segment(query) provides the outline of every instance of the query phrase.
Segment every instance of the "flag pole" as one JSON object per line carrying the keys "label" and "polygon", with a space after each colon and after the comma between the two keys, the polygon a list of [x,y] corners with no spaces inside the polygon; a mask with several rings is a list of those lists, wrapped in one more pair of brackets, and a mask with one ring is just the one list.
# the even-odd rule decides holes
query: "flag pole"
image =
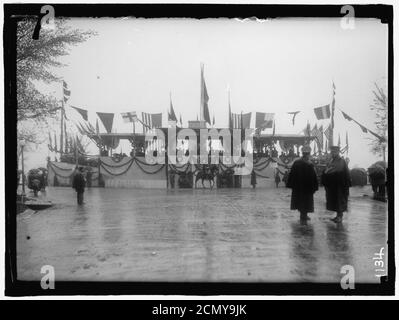
{"label": "flag pole", "polygon": [[330,136],[331,134],[331,139],[330,146],[333,145],[334,145],[334,122],[335,104],[335,85],[333,80],[332,83],[333,90],[332,94],[331,109],[331,131]]}
{"label": "flag pole", "polygon": [[64,127],[64,94],[63,82],[61,82],[62,88],[62,93],[61,106],[62,104],[61,111],[61,127],[60,144],[60,150],[61,156],[63,153],[63,145],[64,133],[63,135]]}
{"label": "flag pole", "polygon": [[200,65],[201,67],[201,89],[200,106],[200,121],[202,122],[204,119],[204,65],[201,61]]}

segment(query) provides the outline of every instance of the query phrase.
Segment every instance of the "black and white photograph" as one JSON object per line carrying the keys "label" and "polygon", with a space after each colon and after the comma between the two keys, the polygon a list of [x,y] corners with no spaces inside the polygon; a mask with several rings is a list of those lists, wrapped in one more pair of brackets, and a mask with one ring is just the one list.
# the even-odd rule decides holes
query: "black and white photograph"
{"label": "black and white photograph", "polygon": [[243,286],[239,294],[358,294],[365,287],[368,294],[383,295],[394,294],[393,241],[393,125],[392,30],[392,7],[388,5],[348,5],[316,6],[305,16],[306,8],[282,8],[258,6],[257,16],[249,4],[240,8],[218,7],[215,12],[209,3],[202,11],[189,6],[167,5],[161,8],[129,5],[34,5],[6,5],[4,31],[5,81],[6,173],[6,274],[10,292],[19,295],[48,295],[67,286],[70,295],[91,284],[105,285],[116,295],[120,284],[142,284],[146,289],[142,293],[137,285],[127,294],[235,294],[234,285]]}

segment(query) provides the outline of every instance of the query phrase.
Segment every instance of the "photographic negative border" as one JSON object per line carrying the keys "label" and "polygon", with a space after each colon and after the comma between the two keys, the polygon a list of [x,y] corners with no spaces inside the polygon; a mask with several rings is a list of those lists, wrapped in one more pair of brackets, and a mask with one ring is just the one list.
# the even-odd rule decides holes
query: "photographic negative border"
{"label": "photographic negative border", "polygon": [[[197,282],[193,283],[173,282],[57,282],[54,290],[42,290],[39,281],[17,281],[16,252],[16,207],[15,194],[16,186],[15,175],[17,162],[15,149],[17,136],[16,125],[17,120],[16,77],[16,22],[19,18],[29,16],[39,19],[44,15],[39,13],[43,4],[4,4],[4,26],[3,35],[5,79],[4,83],[5,97],[5,181],[7,181],[5,209],[6,218],[5,291],[6,296],[67,295],[216,295],[381,295],[394,295],[395,291],[394,196],[394,182],[393,85],[393,7],[389,5],[353,5],[356,14],[355,18],[376,18],[388,25],[388,120],[389,150],[388,159],[390,166],[388,210],[388,270],[389,278],[381,278],[381,284],[366,284],[356,283],[355,290],[342,290],[339,283],[243,283]],[[231,4],[48,4],[53,6],[57,17],[84,17],[91,18],[132,16],[139,18],[193,18],[197,19],[212,18],[270,19],[291,17],[304,18],[342,18],[341,5],[273,5]]]}

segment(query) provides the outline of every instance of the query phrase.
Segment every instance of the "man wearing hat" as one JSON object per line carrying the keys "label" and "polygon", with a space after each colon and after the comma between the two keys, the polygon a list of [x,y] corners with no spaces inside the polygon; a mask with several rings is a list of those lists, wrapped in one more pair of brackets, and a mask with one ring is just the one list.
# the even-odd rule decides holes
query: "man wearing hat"
{"label": "man wearing hat", "polygon": [[298,210],[300,213],[300,220],[305,221],[311,219],[306,215],[310,212],[314,212],[314,202],[313,195],[318,189],[318,181],[314,166],[310,160],[311,149],[309,145],[305,145],[302,149],[302,157],[294,162],[291,169],[288,177],[286,186],[292,189],[291,204],[291,210]]}
{"label": "man wearing hat", "polygon": [[76,173],[73,178],[72,187],[73,188],[74,188],[77,193],[77,201],[78,205],[84,204],[83,203],[83,197],[86,184],[86,181],[83,173],[84,169],[83,167],[79,167]]}
{"label": "man wearing hat", "polygon": [[327,210],[334,211],[336,212],[336,217],[331,219],[334,222],[338,223],[342,222],[343,212],[347,211],[347,206],[349,193],[349,189],[351,186],[351,180],[348,166],[346,161],[340,157],[340,146],[330,146],[331,155],[331,159],[323,173],[321,179],[326,191],[326,206]]}

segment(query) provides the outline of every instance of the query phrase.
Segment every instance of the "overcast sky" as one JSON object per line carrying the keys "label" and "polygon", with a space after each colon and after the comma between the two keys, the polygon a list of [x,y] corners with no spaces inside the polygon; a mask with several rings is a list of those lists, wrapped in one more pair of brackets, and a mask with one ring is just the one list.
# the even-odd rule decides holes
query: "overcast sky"
{"label": "overcast sky", "polygon": [[[205,63],[205,76],[209,97],[209,106],[211,118],[215,115],[216,127],[228,127],[228,87],[231,93],[232,112],[252,112],[252,128],[255,123],[255,112],[276,112],[276,133],[300,133],[307,123],[328,126],[328,121],[317,121],[312,108],[331,103],[333,80],[336,88],[335,142],[341,134],[341,145],[345,144],[345,134],[348,130],[350,166],[367,167],[378,159],[370,153],[367,138],[372,136],[363,133],[357,125],[344,119],[338,108],[344,111],[368,128],[375,130],[374,122],[375,116],[369,107],[373,99],[374,81],[384,86],[387,79],[387,26],[374,19],[357,19],[354,30],[342,30],[339,19],[279,19],[260,22],[222,19],[125,19],[74,19],[69,23],[76,28],[96,30],[99,35],[71,49],[70,55],[61,60],[69,65],[56,71],[67,82],[71,91],[70,105],[89,110],[89,121],[95,126],[96,112],[115,112],[114,132],[132,132],[132,126],[123,122],[119,113],[128,111],[163,112],[163,123],[166,127],[170,91],[177,116],[182,115],[184,127],[188,120],[196,120],[200,107],[200,63]],[[46,153],[29,154],[27,161],[33,165],[45,163]],[[55,84],[47,90],[61,98],[61,84]],[[301,111],[293,127],[289,111]],[[80,119],[76,113],[69,111],[70,116]],[[105,131],[101,125],[100,131]]]}

